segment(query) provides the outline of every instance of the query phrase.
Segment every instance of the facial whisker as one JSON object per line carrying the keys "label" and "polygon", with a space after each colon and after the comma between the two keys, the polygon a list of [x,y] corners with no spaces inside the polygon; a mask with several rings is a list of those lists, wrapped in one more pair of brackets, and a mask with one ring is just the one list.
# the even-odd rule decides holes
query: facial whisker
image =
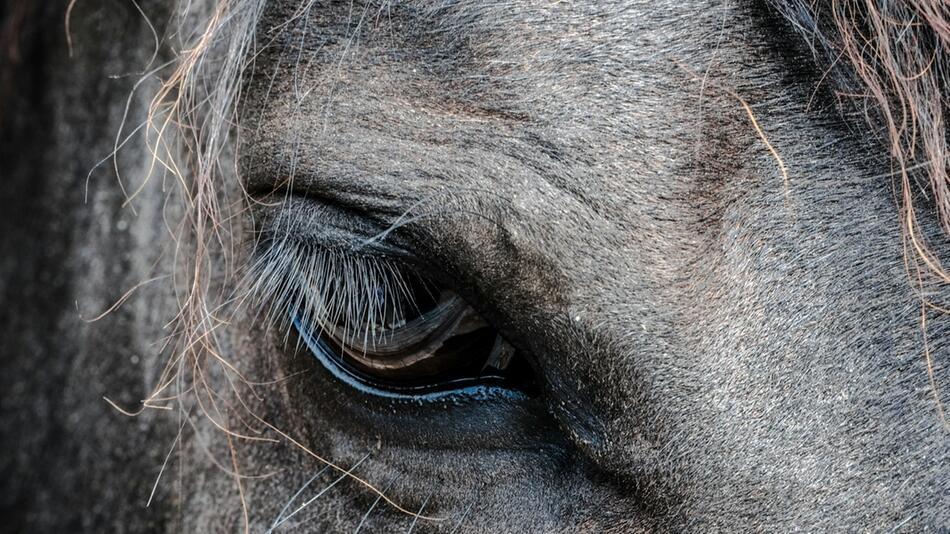
{"label": "facial whisker", "polygon": [[472,501],[463,513],[459,520],[449,534],[455,534],[461,526],[469,513],[473,508],[478,499],[478,494],[472,500]]}
{"label": "facial whisker", "polygon": [[[377,506],[382,499],[382,495],[378,495],[370,507],[362,517],[353,534],[358,534],[358,533],[364,525],[371,514]],[[397,482],[399,477],[397,476],[391,480],[383,490],[382,492],[383,494],[388,493],[392,486]]]}
{"label": "facial whisker", "polygon": [[272,530],[284,520],[284,514],[286,513],[290,506],[313,482],[330,467],[327,465],[320,469],[297,490],[285,504],[273,522],[270,528]]}
{"label": "facial whisker", "polygon": [[273,526],[268,530],[268,534],[296,515],[325,494],[335,486],[352,475],[353,471],[371,455],[367,453],[348,470],[335,479],[323,489],[295,510]]}
{"label": "facial whisker", "polygon": [[425,507],[431,498],[432,494],[430,493],[425,499],[416,513],[417,515],[413,517],[413,519],[407,531],[407,534],[411,534],[413,530],[417,523],[419,517],[423,512]]}

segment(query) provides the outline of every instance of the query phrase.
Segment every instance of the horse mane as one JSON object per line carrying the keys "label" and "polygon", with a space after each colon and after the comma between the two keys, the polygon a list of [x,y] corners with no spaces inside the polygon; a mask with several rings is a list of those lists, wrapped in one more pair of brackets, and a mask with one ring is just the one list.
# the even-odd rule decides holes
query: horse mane
{"label": "horse mane", "polygon": [[918,187],[928,193],[944,234],[950,237],[950,181],[948,177],[948,131],[946,121],[950,105],[950,6],[942,0],[769,0],[802,37],[824,74],[823,79],[830,79],[843,110],[860,110],[868,127],[879,136],[894,166],[899,185],[898,193],[905,241],[909,250],[939,282],[950,283],[950,276],[927,244],[919,224],[914,191]]}

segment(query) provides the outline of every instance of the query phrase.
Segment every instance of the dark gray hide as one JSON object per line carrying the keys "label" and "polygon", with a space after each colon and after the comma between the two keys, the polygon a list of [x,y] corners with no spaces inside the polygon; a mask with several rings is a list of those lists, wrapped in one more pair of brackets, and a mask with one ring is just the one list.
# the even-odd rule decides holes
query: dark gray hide
{"label": "dark gray hide", "polygon": [[[143,506],[180,425],[175,412],[147,411],[136,420],[118,414],[101,399],[103,394],[130,408],[153,387],[164,358],[161,326],[178,310],[166,282],[150,284],[102,321],[84,324],[134,284],[173,270],[161,180],[155,178],[128,211],[109,166],[94,172],[84,204],[86,172],[112,149],[126,97],[152,52],[151,33],[129,2],[80,2],[73,17],[74,59],[66,58],[61,7],[43,6],[10,104],[3,138],[2,387],[4,525],[14,531],[240,531],[244,515],[232,468],[255,478],[241,480],[252,532],[267,531],[300,487],[319,474],[287,510],[318,497],[277,531],[353,531],[476,532],[945,531],[950,521],[950,448],[928,378],[921,335],[921,305],[906,270],[888,150],[834,106],[826,85],[806,111],[822,73],[789,25],[761,6],[720,2],[321,2],[286,25],[301,3],[273,0],[263,10],[241,115],[240,178],[223,173],[221,186],[236,192],[239,179],[257,197],[293,175],[295,199],[281,208],[295,235],[308,240],[332,224],[356,242],[363,222],[381,230],[407,210],[423,217],[389,236],[443,275],[537,365],[547,390],[535,399],[415,403],[372,398],[335,381],[307,355],[283,344],[284,332],[261,325],[256,308],[242,308],[219,333],[226,355],[254,381],[293,378],[244,392],[251,411],[319,454],[353,470],[399,504],[443,521],[416,519],[398,511],[270,431],[277,444],[232,439],[237,454],[186,399],[191,415],[150,509]],[[937,386],[949,381],[947,318],[931,313],[927,332]],[[135,189],[149,160],[140,141],[119,153],[127,189]],[[788,169],[787,183],[736,96],[746,100]],[[263,427],[237,406],[224,410],[232,427],[250,435]],[[265,233],[276,208],[255,206],[244,220]],[[138,125],[154,83],[134,97],[129,125]],[[945,243],[922,197],[924,222],[934,244]],[[162,32],[170,14],[148,8]],[[169,218],[180,217],[180,201],[171,195]]]}

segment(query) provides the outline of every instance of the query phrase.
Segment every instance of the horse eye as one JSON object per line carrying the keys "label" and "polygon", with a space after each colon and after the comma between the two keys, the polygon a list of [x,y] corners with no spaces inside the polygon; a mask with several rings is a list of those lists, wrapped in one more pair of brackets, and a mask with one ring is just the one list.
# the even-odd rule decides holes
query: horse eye
{"label": "horse eye", "polygon": [[450,288],[442,287],[404,266],[385,261],[336,257],[324,268],[317,287],[306,287],[290,312],[293,325],[308,349],[337,378],[364,391],[385,396],[415,396],[475,388],[494,387],[534,394],[536,386],[531,367],[512,345],[476,311]]}

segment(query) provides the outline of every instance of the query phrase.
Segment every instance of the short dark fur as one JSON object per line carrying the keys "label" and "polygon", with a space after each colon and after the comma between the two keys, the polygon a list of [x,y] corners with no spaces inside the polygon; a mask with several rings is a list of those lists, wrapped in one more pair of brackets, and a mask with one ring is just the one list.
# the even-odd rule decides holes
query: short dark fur
{"label": "short dark fur", "polygon": [[[99,169],[83,204],[86,171],[113,148],[127,94],[151,55],[152,32],[132,4],[78,2],[72,21],[75,58],[68,61],[62,32],[17,31],[21,62],[1,69],[16,87],[1,105],[4,193],[0,377],[2,508],[13,531],[224,531],[265,531],[314,495],[321,495],[279,531],[558,531],[940,531],[950,524],[950,446],[939,400],[949,377],[950,325],[939,306],[949,297],[937,259],[945,257],[947,74],[945,8],[937,2],[590,2],[315,2],[269,1],[195,6],[186,16],[153,6],[146,13],[165,38],[158,65],[217,29],[217,38],[151,108],[182,122],[181,158],[186,190],[165,189],[155,176],[127,209],[111,168]],[[273,210],[294,210],[287,232],[317,241],[326,205],[356,245],[372,237],[359,231],[412,219],[386,237],[447,279],[537,365],[546,395],[524,402],[409,403],[362,396],[335,381],[240,297],[229,293],[232,256],[230,238],[268,233]],[[117,415],[101,396],[128,408],[155,388],[166,356],[190,373],[149,402],[180,411],[147,410],[136,420]],[[148,145],[137,137],[118,156],[129,191],[149,166]],[[92,317],[141,280],[183,271],[188,275],[146,285],[125,304],[91,325],[76,316]],[[133,99],[128,124],[143,122],[159,83],[148,80]],[[66,5],[36,9],[27,27],[62,28]],[[304,452],[304,447],[346,469],[419,517],[399,511],[375,492]],[[247,211],[209,208],[237,198],[238,183],[256,200]],[[142,509],[170,449],[152,507]],[[269,194],[275,186],[300,198],[290,205]],[[196,343],[153,345],[165,335]],[[184,241],[180,257],[165,226]]]}

